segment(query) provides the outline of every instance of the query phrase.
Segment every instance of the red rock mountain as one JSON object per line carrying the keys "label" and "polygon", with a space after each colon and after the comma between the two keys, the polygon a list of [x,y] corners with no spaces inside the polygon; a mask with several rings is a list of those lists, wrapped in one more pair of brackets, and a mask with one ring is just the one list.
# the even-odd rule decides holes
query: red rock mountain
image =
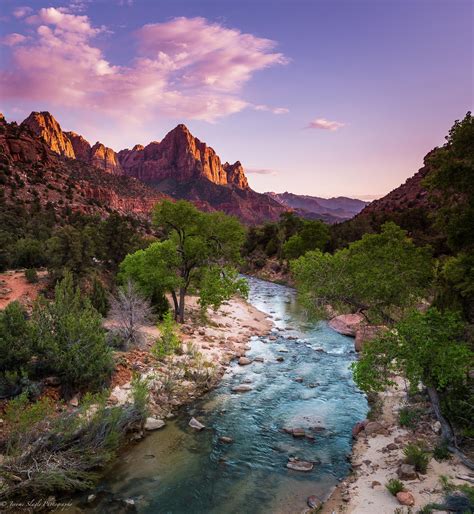
{"label": "red rock mountain", "polygon": [[255,224],[270,220],[276,220],[287,208],[266,195],[257,193],[250,188],[242,166],[240,162],[222,164],[220,158],[212,148],[192,135],[185,125],[180,124],[166,135],[161,142],[155,141],[145,146],[137,145],[130,149],[122,150],[118,153],[98,142],[93,146],[80,135],[73,132],[63,132],[59,124],[49,112],[33,112],[21,125],[43,139],[51,150],[66,158],[81,161],[114,175],[127,175],[153,187],[175,198],[182,198],[194,202],[200,209],[208,211],[221,210],[229,214],[236,215],[245,223]]}
{"label": "red rock mountain", "polygon": [[[41,206],[51,205],[59,215],[66,210],[105,216],[112,211],[141,218],[148,219],[152,207],[167,196],[131,177],[106,173],[86,162],[64,156],[73,149],[68,144],[68,138],[64,139],[54,118],[43,117],[44,125],[34,126],[31,130],[28,124],[7,123],[0,114],[0,183],[3,194],[2,200],[8,204],[23,205],[27,206],[39,202]],[[38,127],[46,132],[46,137],[37,135]]]}
{"label": "red rock mountain", "polygon": [[113,174],[123,174],[123,171],[118,161],[116,152],[110,148],[105,147],[102,143],[98,142],[93,146],[83,137],[73,132],[63,132],[59,124],[49,112],[32,112],[28,118],[23,121],[22,125],[26,126],[34,133],[44,139],[44,140],[53,151],[65,157],[82,160],[96,167]]}

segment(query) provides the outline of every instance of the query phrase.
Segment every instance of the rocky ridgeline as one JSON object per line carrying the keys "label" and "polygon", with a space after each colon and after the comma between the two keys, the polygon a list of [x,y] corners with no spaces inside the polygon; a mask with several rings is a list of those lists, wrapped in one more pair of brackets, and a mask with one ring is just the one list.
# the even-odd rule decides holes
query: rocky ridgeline
{"label": "rocky ridgeline", "polygon": [[[65,132],[54,117],[48,112],[33,112],[23,122],[20,127],[39,138],[56,154],[67,159],[89,165],[91,168],[103,171],[110,175],[131,177],[151,186],[174,198],[192,201],[200,210],[209,211],[219,210],[238,217],[245,223],[254,224],[277,219],[287,208],[266,195],[255,192],[249,186],[242,164],[238,161],[232,164],[227,162],[222,163],[220,158],[212,148],[192,135],[185,125],[180,124],[168,133],[161,142],[154,141],[145,146],[139,145],[117,152],[97,141],[93,146],[82,136],[74,132]],[[140,210],[146,211],[148,207],[145,202]],[[120,203],[119,198],[113,198],[114,203]],[[101,197],[107,196],[102,192]]]}

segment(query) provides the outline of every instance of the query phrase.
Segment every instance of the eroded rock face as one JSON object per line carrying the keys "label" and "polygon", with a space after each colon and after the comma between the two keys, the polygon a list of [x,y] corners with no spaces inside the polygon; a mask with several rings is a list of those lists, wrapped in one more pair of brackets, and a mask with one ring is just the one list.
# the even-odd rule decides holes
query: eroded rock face
{"label": "eroded rock face", "polygon": [[240,162],[231,165],[226,162],[223,166],[219,157],[213,149],[192,135],[185,125],[181,124],[169,132],[161,142],[155,141],[145,146],[137,145],[131,150],[126,149],[119,152],[118,157],[120,162],[126,173],[146,182],[156,183],[168,179],[172,179],[183,182],[193,179],[206,179],[215,184],[220,185],[232,184],[242,189],[248,188],[248,184]]}
{"label": "eroded rock face", "polygon": [[75,158],[75,153],[71,142],[61,129],[60,125],[50,113],[45,111],[46,112],[33,112],[24,120],[22,124],[30,129],[35,134],[42,137],[44,141],[48,144],[52,151],[69,158]]}
{"label": "eroded rock face", "polygon": [[89,160],[90,164],[107,172],[118,174],[122,174],[123,172],[122,168],[118,160],[118,157],[115,151],[110,148],[106,147],[100,142],[96,142],[96,144],[91,148]]}

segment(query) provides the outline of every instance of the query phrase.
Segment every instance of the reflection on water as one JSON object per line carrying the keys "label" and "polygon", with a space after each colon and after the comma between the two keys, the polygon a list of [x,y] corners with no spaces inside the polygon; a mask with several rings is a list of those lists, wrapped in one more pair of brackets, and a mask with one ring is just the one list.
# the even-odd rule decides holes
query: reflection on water
{"label": "reflection on water", "polygon": [[[316,494],[324,497],[348,470],[347,456],[350,451],[352,425],[365,416],[367,408],[365,397],[355,388],[349,367],[354,357],[353,340],[338,334],[327,327],[326,323],[311,324],[305,320],[298,306],[292,289],[252,278],[250,282],[250,302],[259,309],[269,314],[276,324],[272,333],[276,340],[256,337],[252,339],[249,357],[263,357],[264,361],[245,366],[232,365],[218,388],[181,414],[178,418],[134,447],[114,465],[102,487],[112,492],[115,498],[132,498],[139,513],[209,514],[299,513],[304,508],[307,495]],[[317,462],[312,473],[302,473],[285,469],[289,456]],[[282,431],[283,427],[302,428],[314,436],[314,440],[293,437]],[[197,433],[187,426],[190,416],[195,416],[209,428]],[[240,383],[250,383],[253,390],[243,394],[232,393],[231,388]],[[234,440],[233,445],[219,442],[219,436],[228,436]],[[103,503],[95,510],[102,513],[106,507]]]}

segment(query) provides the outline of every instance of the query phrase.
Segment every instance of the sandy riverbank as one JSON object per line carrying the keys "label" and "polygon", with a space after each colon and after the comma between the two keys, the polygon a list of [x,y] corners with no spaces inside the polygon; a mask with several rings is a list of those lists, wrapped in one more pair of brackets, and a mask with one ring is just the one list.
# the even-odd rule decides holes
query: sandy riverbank
{"label": "sandy riverbank", "polygon": [[158,419],[165,420],[173,415],[173,410],[196,399],[206,391],[217,385],[232,359],[243,356],[250,349],[249,340],[252,336],[264,335],[270,331],[272,324],[265,314],[258,310],[241,298],[236,297],[227,302],[216,311],[208,310],[206,323],[202,320],[196,298],[188,298],[186,323],[179,327],[182,350],[181,354],[168,357],[161,361],[157,361],[150,355],[150,350],[159,333],[157,326],[145,326],[141,329],[146,338],[143,345],[128,352],[121,352],[116,355],[117,366],[112,381],[112,390],[109,402],[113,404],[121,404],[130,399],[131,381],[133,372],[138,372],[149,379],[150,399],[150,415]]}
{"label": "sandy riverbank", "polygon": [[[391,390],[379,395],[382,402],[381,411],[377,417],[377,421],[382,427],[371,435],[362,430],[354,441],[352,456],[353,473],[338,486],[321,510],[322,514],[344,513],[349,514],[393,514],[398,507],[401,512],[408,512],[407,507],[403,507],[388,491],[385,486],[389,479],[398,478],[397,470],[404,457],[403,448],[410,442],[425,441],[428,447],[433,447],[439,439],[437,422],[431,418],[420,420],[414,430],[400,427],[398,423],[398,412],[406,403],[406,393],[402,386],[397,390]],[[412,494],[415,501],[413,513],[432,502],[439,502],[444,496],[439,477],[446,476],[455,485],[470,484],[455,477],[472,473],[453,456],[447,461],[438,461],[431,458],[426,474],[418,474],[418,478],[411,480],[402,480],[406,490]]]}

